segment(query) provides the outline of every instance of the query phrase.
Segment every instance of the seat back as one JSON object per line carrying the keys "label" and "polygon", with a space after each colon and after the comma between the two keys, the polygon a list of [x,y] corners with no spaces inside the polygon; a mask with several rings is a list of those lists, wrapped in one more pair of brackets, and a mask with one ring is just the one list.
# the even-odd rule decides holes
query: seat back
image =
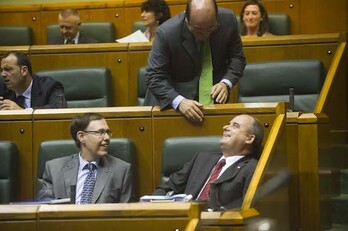
{"label": "seat back", "polygon": [[[80,31],[86,36],[95,39],[100,43],[110,43],[115,42],[116,35],[116,31],[113,23],[111,22],[84,22],[81,24]],[[49,25],[47,28],[47,44],[52,44],[60,36],[60,30],[59,25]]]}
{"label": "seat back", "polygon": [[35,73],[41,77],[44,76],[49,76],[63,84],[65,96],[68,104],[68,107],[72,108],[85,107],[101,107],[112,106],[111,76],[110,70],[106,68],[97,68],[88,67],[84,68],[80,68],[60,70],[42,71]]}
{"label": "seat back", "polygon": [[137,81],[137,105],[139,106],[143,106],[144,104],[145,97],[147,89],[146,83],[145,80],[146,67],[142,67],[138,70]]}
{"label": "seat back", "polygon": [[143,33],[146,29],[144,26],[142,21],[135,21],[133,24],[133,32],[137,31],[138,30],[142,31]]}
{"label": "seat back", "polygon": [[[69,156],[80,151],[76,146],[74,140],[53,140],[49,141],[45,141],[40,144],[38,156],[38,165],[36,181],[36,198],[39,192],[43,185],[43,179],[42,179],[46,161],[62,157]],[[132,171],[134,172],[136,162],[135,158],[135,148],[134,143],[130,140],[126,138],[112,138],[110,142],[108,153],[110,155],[118,158],[132,164]]]}
{"label": "seat back", "polygon": [[0,204],[7,204],[10,202],[15,200],[16,190],[15,185],[16,187],[16,173],[18,153],[17,147],[13,142],[7,141],[0,141],[0,153],[2,165],[0,169]]}
{"label": "seat back", "polygon": [[[278,35],[289,35],[290,33],[290,20],[291,22],[289,15],[288,15],[284,13],[270,13],[269,15],[268,13],[269,21],[269,31],[271,34]],[[239,31],[241,31],[241,23],[240,16],[236,16],[239,27]]]}
{"label": "seat back", "polygon": [[163,144],[162,155],[162,164],[161,181],[166,181],[171,174],[181,169],[184,165],[186,163],[192,159],[194,155],[201,151],[216,151],[221,152],[219,141],[221,138],[221,136],[189,136],[185,137],[172,137],[165,140]]}
{"label": "seat back", "polygon": [[248,64],[245,69],[243,77],[238,84],[239,103],[266,102],[270,102],[289,101],[289,88],[294,88],[295,94],[294,101],[295,110],[305,112],[313,112],[316,104],[317,99],[320,93],[323,82],[324,75],[323,70],[323,66],[320,60],[290,60],[286,61],[281,61],[267,62]]}
{"label": "seat back", "polygon": [[33,35],[32,28],[29,26],[0,26],[0,46],[9,46],[28,45],[32,45],[33,43]]}

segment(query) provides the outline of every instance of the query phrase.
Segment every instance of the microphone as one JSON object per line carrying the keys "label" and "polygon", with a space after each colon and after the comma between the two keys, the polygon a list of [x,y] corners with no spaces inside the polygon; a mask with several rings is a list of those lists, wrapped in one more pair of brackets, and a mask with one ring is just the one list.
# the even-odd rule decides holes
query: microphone
{"label": "microphone", "polygon": [[70,202],[71,204],[75,204],[76,202],[76,185],[70,185]]}
{"label": "microphone", "polygon": [[294,101],[294,93],[295,95],[294,89],[295,88],[291,87],[289,89],[289,110],[287,111],[292,112],[296,111],[295,110]]}

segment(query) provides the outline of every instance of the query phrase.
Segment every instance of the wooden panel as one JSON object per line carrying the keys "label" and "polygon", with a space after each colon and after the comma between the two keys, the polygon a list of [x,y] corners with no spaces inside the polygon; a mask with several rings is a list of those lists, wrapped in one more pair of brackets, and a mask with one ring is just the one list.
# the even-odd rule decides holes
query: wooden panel
{"label": "wooden panel", "polygon": [[[34,114],[33,135],[33,169],[37,170],[37,162],[39,146],[40,143],[47,140],[60,139],[72,139],[69,132],[69,128],[72,118],[77,115],[88,112],[96,112],[104,115],[107,119],[108,124],[113,133],[113,137],[116,138],[121,137],[128,138],[134,142],[136,151],[136,159],[135,174],[136,184],[135,182],[137,196],[148,194],[152,192],[154,187],[154,184],[152,180],[152,147],[151,140],[152,136],[151,119],[151,107],[137,107],[133,109],[129,107],[130,108],[97,108],[75,109],[40,110],[36,110]],[[34,171],[33,179],[36,177],[36,171]],[[56,131],[54,132],[41,132],[43,131]]]}
{"label": "wooden panel", "polygon": [[17,8],[14,7],[15,12],[0,12],[0,25],[3,26],[29,26],[32,28],[33,32],[33,43],[36,44],[41,44],[41,18],[40,11],[37,9],[32,11],[24,12],[19,9],[17,12]]}
{"label": "wooden panel", "polygon": [[[127,68],[127,44],[112,44],[106,43],[104,44],[95,44],[91,47],[85,44],[77,44],[72,46],[66,45],[58,45],[54,46],[50,45],[44,46],[38,46],[32,47],[30,59],[33,67],[33,72],[44,70],[52,70],[73,68],[86,67],[106,67],[111,70],[112,80],[113,106],[125,106],[129,105],[129,89],[128,91],[129,81]],[[70,47],[72,49],[66,49]]]}
{"label": "wooden panel", "polygon": [[129,85],[130,105],[137,105],[137,93],[138,87],[137,80],[138,70],[142,67],[147,66],[147,60],[149,52],[151,48],[151,43],[135,43],[129,45],[128,65],[129,69],[128,71],[129,75]]}
{"label": "wooden panel", "polygon": [[[323,33],[342,32],[348,30],[348,2],[345,0],[325,1],[325,0],[320,1],[315,0],[300,1],[300,8],[299,10],[301,26],[300,29],[300,33]],[[317,20],[321,18],[323,20]]]}
{"label": "wooden panel", "polygon": [[37,230],[36,225],[36,213],[38,210],[39,205],[0,205],[0,230],[3,231],[11,231],[15,230],[22,231],[33,231]]}
{"label": "wooden panel", "polygon": [[236,115],[245,113],[257,117],[263,125],[267,123],[265,131],[265,137],[267,137],[269,131],[268,128],[271,128],[277,112],[276,111],[277,103],[271,104],[236,104],[214,105],[208,106],[203,109],[203,113],[205,114],[204,120],[202,124],[194,124],[190,122],[179,113],[173,110],[165,111],[160,113],[158,107],[155,107],[153,111],[153,147],[154,169],[154,180],[157,186],[160,182],[162,154],[162,144],[164,140],[170,137],[183,136],[192,136],[215,135],[222,135],[222,127],[228,123]]}
{"label": "wooden panel", "polygon": [[31,115],[33,111],[29,109],[30,110],[12,111],[0,111],[0,140],[7,140],[11,141],[15,143],[18,149],[18,157],[17,174],[16,195],[15,197],[17,201],[24,200],[28,200],[32,199],[33,195],[33,180],[30,176],[32,175],[32,162],[33,158],[32,153],[32,130]]}

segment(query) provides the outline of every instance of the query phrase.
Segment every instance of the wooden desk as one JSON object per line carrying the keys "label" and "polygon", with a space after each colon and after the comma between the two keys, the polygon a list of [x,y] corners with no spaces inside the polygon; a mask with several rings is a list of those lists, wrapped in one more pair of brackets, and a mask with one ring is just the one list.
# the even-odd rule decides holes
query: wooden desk
{"label": "wooden desk", "polygon": [[37,229],[37,214],[39,207],[39,205],[0,205],[0,230],[3,231],[14,231],[12,230],[21,231],[36,231]]}

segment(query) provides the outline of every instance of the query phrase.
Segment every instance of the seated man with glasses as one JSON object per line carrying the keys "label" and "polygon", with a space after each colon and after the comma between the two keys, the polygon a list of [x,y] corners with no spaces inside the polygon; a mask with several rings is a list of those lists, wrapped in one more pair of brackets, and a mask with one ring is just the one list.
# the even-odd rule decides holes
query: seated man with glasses
{"label": "seated man with glasses", "polygon": [[201,109],[205,104],[219,103],[219,104],[228,102],[228,98],[230,91],[237,83],[242,76],[246,63],[242,48],[242,42],[239,34],[237,21],[235,16],[232,11],[222,8],[218,8],[215,0],[188,0],[186,7],[186,11],[182,12],[168,20],[157,29],[155,39],[148,60],[148,66],[146,76],[146,82],[148,89],[145,98],[144,105],[159,105],[161,109],[173,108],[181,112],[185,117],[194,122],[202,122],[204,116]]}
{"label": "seated man with glasses", "polygon": [[133,185],[131,171],[131,165],[115,157],[108,155],[108,147],[112,133],[106,121],[102,115],[94,113],[86,113],[73,119],[70,128],[70,132],[80,152],[66,157],[59,158],[46,162],[43,178],[44,181],[43,186],[39,193],[39,199],[70,198],[70,187],[76,185],[76,204],[99,203],[125,203],[133,200]]}

